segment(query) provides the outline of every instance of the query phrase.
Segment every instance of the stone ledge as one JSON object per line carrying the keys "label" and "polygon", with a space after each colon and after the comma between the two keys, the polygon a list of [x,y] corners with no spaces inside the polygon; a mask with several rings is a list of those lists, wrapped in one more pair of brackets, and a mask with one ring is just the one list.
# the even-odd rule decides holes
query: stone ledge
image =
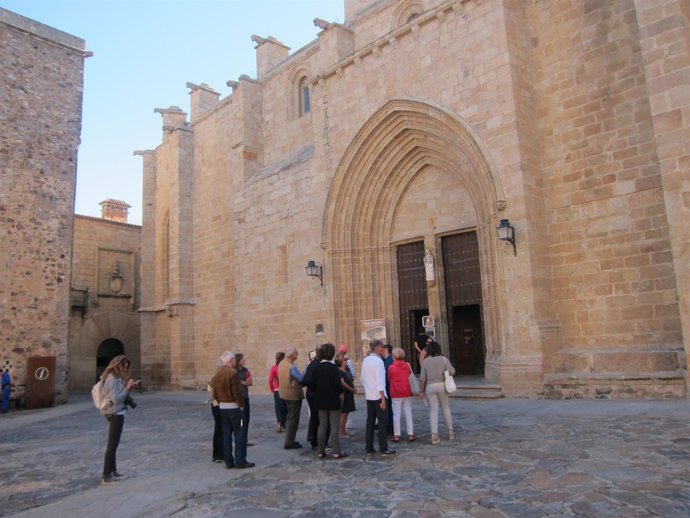
{"label": "stone ledge", "polygon": [[666,371],[649,373],[598,373],[556,374],[544,375],[544,397],[550,399],[673,399],[688,397],[685,379],[681,371]]}

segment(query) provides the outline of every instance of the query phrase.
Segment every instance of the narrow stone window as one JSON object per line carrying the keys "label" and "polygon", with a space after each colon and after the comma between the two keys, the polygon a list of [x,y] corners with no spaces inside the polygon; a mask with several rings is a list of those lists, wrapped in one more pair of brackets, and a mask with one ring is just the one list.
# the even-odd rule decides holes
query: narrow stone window
{"label": "narrow stone window", "polygon": [[299,109],[300,116],[306,114],[310,112],[310,92],[306,77],[304,77],[300,80],[299,85],[300,111]]}

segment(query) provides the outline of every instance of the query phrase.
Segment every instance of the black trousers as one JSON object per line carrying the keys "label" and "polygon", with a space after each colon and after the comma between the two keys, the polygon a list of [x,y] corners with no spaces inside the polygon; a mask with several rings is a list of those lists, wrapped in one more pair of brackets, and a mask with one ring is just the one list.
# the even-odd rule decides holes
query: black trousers
{"label": "black trousers", "polygon": [[307,441],[310,442],[312,447],[316,448],[318,445],[319,412],[316,405],[315,398],[311,396],[307,396],[307,402],[309,407],[310,413],[307,435]]}
{"label": "black trousers", "polygon": [[212,459],[223,459],[223,444],[222,429],[220,413],[220,408],[217,406],[211,405],[212,413],[214,420],[214,431],[213,438]]}
{"label": "black trousers", "polygon": [[116,452],[119,445],[124,423],[124,415],[115,415],[107,417],[109,424],[108,440],[104,460],[103,477],[108,477],[117,471],[116,460]]}
{"label": "black trousers", "polygon": [[388,414],[387,409],[382,411],[380,407],[381,399],[376,400],[366,400],[367,406],[367,416],[365,436],[365,446],[367,452],[375,451],[373,441],[376,421],[378,420],[378,434],[379,450],[384,451],[388,449],[387,440]]}

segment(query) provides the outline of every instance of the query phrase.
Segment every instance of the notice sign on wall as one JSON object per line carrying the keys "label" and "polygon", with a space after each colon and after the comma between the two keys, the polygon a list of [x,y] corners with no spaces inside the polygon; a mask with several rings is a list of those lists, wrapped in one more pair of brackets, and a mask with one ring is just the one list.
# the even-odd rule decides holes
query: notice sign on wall
{"label": "notice sign on wall", "polygon": [[366,357],[369,352],[369,346],[370,342],[376,339],[379,339],[385,342],[387,339],[387,335],[385,319],[372,319],[360,321],[361,337],[362,357]]}

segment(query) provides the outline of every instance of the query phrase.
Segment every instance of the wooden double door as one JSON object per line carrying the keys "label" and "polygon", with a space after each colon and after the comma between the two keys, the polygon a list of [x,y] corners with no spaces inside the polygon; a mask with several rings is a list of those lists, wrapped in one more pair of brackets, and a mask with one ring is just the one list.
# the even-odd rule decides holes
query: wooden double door
{"label": "wooden double door", "polygon": [[[459,375],[483,375],[486,354],[482,318],[482,292],[478,242],[476,232],[467,232],[441,237],[441,259],[436,267],[443,270],[443,275],[437,276],[443,279],[443,285],[440,291],[447,321],[449,357]],[[397,246],[397,265],[402,346],[414,369],[419,370],[418,359],[413,344],[424,315],[429,315],[429,301],[424,264],[424,241]],[[444,323],[439,321],[437,316],[436,329],[437,335]]]}

